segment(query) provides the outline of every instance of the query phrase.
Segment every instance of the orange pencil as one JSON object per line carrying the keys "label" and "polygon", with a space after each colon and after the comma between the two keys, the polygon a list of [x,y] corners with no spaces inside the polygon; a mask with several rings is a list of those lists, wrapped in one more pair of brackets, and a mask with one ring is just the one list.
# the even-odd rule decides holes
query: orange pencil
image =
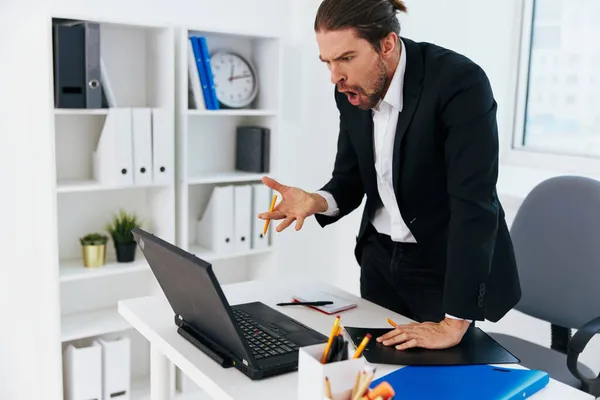
{"label": "orange pencil", "polygon": [[396,328],[397,326],[397,325],[394,321],[389,318],[386,318],[387,322],[393,327]]}
{"label": "orange pencil", "polygon": [[353,357],[355,359],[359,357],[361,357],[360,356],[364,350],[364,349],[368,343],[371,337],[371,333],[367,333],[356,350],[356,351]]}
{"label": "orange pencil", "polygon": [[[272,201],[269,211],[270,212],[272,212],[274,208],[277,199],[277,195],[274,195]],[[267,219],[265,222],[263,229],[263,235],[265,235],[267,231],[270,221],[270,219]]]}
{"label": "orange pencil", "polygon": [[322,356],[321,363],[325,364],[329,352],[333,341],[336,336],[336,335],[340,321],[340,317],[338,314],[335,319],[334,324],[325,349]]}

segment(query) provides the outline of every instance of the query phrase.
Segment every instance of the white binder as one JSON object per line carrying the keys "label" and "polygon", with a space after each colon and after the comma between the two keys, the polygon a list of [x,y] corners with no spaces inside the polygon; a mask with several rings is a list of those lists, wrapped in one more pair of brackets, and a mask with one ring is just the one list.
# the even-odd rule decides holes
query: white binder
{"label": "white binder", "polygon": [[131,341],[129,337],[124,336],[114,340],[97,339],[97,343],[102,347],[102,376],[103,400],[130,400],[131,378]]}
{"label": "white binder", "polygon": [[153,164],[153,179],[155,183],[162,184],[169,184],[173,182],[174,176],[174,126],[173,115],[168,109],[158,108],[152,108],[152,142]]}
{"label": "white binder", "polygon": [[100,184],[120,186],[132,185],[134,183],[133,160],[132,119],[131,108],[109,108],[103,129],[96,148],[93,155],[93,161],[94,177]]}
{"label": "white binder", "polygon": [[63,375],[65,400],[102,400],[102,347],[97,343],[92,343],[92,346],[77,347],[71,344],[66,347],[63,353]]}
{"label": "white binder", "polygon": [[251,249],[251,222],[252,200],[252,187],[249,185],[234,186],[234,246],[236,252],[243,252]]}
{"label": "white binder", "polygon": [[269,246],[269,234],[271,230],[270,228],[265,235],[263,234],[264,225],[265,221],[258,218],[258,215],[268,211],[270,207],[272,193],[271,189],[263,184],[252,184],[252,207],[251,228],[252,232],[251,237],[251,247],[254,249],[263,249]]}
{"label": "white binder", "polygon": [[234,235],[234,221],[233,217],[234,211],[234,185],[228,185],[226,186],[217,186],[214,188],[205,211],[197,223],[197,244],[219,254],[235,252]]}
{"label": "white binder", "polygon": [[194,53],[193,46],[190,39],[188,39],[187,42],[188,76],[189,78],[188,80],[190,87],[191,99],[190,103],[191,107],[200,110],[206,109],[206,106],[201,83],[195,55]]}
{"label": "white binder", "polygon": [[152,163],[152,110],[149,108],[132,108],[132,125],[133,147],[134,181],[137,184],[151,184],[153,180],[152,177],[153,172]]}

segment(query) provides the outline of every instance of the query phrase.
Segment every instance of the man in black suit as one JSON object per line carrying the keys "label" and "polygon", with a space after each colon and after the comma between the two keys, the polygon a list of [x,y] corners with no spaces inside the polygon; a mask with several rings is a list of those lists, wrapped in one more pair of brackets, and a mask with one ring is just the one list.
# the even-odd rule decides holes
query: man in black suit
{"label": "man in black suit", "polygon": [[259,215],[264,219],[284,219],[275,229],[280,232],[296,220],[296,230],[301,229],[304,219],[314,214],[321,227],[333,223],[356,209],[366,194],[366,202],[355,248],[355,256],[361,267],[361,296],[419,322],[400,326],[377,340],[400,349],[413,347],[445,348],[457,345],[472,321],[486,319],[496,323],[521,299],[520,285],[510,236],[496,191],[498,160],[497,106],[487,76],[479,66],[464,56],[430,43],[420,43],[401,37],[397,12],[407,12],[402,0],[323,0],[314,22],[321,60],[328,66],[335,88],[334,97],[341,116],[338,148],[331,180],[318,191],[310,193],[298,188],[287,186],[265,176],[263,183],[281,193],[283,199],[273,212]]}

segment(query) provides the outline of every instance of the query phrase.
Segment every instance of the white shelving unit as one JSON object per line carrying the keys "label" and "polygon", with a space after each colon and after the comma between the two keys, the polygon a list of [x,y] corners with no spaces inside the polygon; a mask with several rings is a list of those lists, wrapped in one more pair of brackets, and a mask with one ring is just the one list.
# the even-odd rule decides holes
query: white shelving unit
{"label": "white shelving unit", "polygon": [[[244,33],[204,31],[191,26],[180,30],[177,46],[177,77],[176,81],[177,135],[177,241],[179,246],[213,262],[235,259],[238,267],[251,265],[260,267],[269,260],[248,258],[246,264],[239,257],[269,254],[271,249],[259,250],[253,249],[244,253],[218,254],[203,248],[197,242],[196,223],[204,213],[214,187],[222,185],[243,185],[260,183],[262,177],[276,171],[274,152],[279,134],[280,118],[281,42],[277,36],[257,36]],[[242,109],[232,109],[222,108],[218,110],[190,109],[188,81],[188,41],[191,36],[205,36],[210,54],[222,50],[231,51],[240,55],[253,64],[257,74],[259,88],[257,98],[249,107]],[[261,126],[270,129],[270,169],[262,174],[236,170],[235,161],[236,128],[243,125]]]}
{"label": "white shelving unit", "polygon": [[[107,244],[107,264],[97,268],[87,268],[83,266],[80,237],[93,232],[107,233],[106,226],[121,209],[137,215],[142,221],[142,227],[173,243],[176,231],[175,210],[175,165],[170,166],[170,180],[154,183],[123,185],[101,183],[94,172],[93,157],[111,110],[107,109],[89,109],[55,108],[54,136],[55,140],[57,225],[56,244],[58,251],[59,279],[61,302],[61,339],[64,347],[72,343],[89,343],[92,339],[128,335],[132,340],[131,352],[132,400],[149,398],[149,347],[145,339],[135,332],[117,312],[117,303],[120,299],[159,293],[157,284],[143,255],[138,251],[133,262],[117,262],[112,240]],[[175,68],[175,30],[170,27],[116,24],[104,21],[89,21],[100,23],[100,50],[117,104],[115,108],[158,108],[173,121],[175,116],[174,80]],[[169,134],[173,150],[175,146],[174,125]]]}
{"label": "white shelving unit", "polygon": [[[277,167],[275,157],[280,130],[281,44],[279,37],[254,35],[245,33],[204,31],[196,27],[150,26],[132,23],[87,20],[100,23],[100,45],[103,60],[117,104],[113,108],[158,108],[172,118],[171,140],[174,164],[168,173],[171,178],[168,182],[122,185],[100,182],[94,172],[93,155],[108,119],[112,116],[111,109],[79,109],[55,108],[53,125],[56,185],[56,244],[61,307],[62,345],[85,343],[94,339],[128,335],[132,340],[132,400],[149,399],[149,348],[147,342],[124,321],[117,312],[117,302],[122,299],[162,293],[142,253],[138,251],[134,263],[117,263],[112,240],[107,244],[107,263],[99,268],[83,267],[80,237],[93,232],[106,233],[105,227],[121,209],[141,217],[143,228],[211,263],[221,283],[250,279],[256,274],[266,274],[273,266],[275,243],[271,237],[270,247],[225,254],[206,249],[197,243],[196,222],[204,212],[214,188],[221,185],[244,185],[260,183],[262,176],[275,173]],[[205,36],[210,52],[220,49],[237,52],[254,64],[258,77],[259,91],[256,101],[247,109],[202,110],[188,108],[188,63],[187,43],[190,35]],[[270,170],[264,173],[238,171],[235,167],[235,150],[236,128],[244,124],[270,128]],[[201,392],[187,393],[194,385],[177,373],[177,399],[208,399]]]}
{"label": "white shelving unit", "polygon": [[[282,45],[280,38],[273,36],[252,35],[247,33],[206,31],[196,27],[183,27],[178,34],[177,51],[176,95],[177,157],[177,242],[180,247],[212,263],[216,274],[221,283],[251,279],[258,273],[267,273],[273,266],[273,249],[276,244],[271,235],[269,248],[263,249],[251,249],[247,251],[221,254],[205,248],[197,240],[197,222],[205,212],[212,193],[215,187],[227,185],[244,185],[260,183],[263,176],[275,173],[277,169],[275,157],[280,130]],[[223,50],[236,53],[252,63],[256,72],[259,86],[257,98],[249,107],[241,109],[230,109],[222,107],[218,110],[190,109],[188,73],[188,41],[191,36],[204,36],[211,54]],[[236,170],[236,128],[243,125],[261,126],[270,129],[270,169],[262,174]],[[180,388],[187,388],[186,379],[179,373],[178,380]],[[266,211],[270,204],[265,204]]]}

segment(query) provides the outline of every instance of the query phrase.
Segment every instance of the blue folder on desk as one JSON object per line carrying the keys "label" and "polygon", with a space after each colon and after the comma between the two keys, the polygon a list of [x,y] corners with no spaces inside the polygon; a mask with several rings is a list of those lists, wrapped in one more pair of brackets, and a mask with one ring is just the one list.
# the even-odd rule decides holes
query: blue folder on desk
{"label": "blue folder on desk", "polygon": [[369,387],[373,388],[383,381],[387,381],[394,389],[395,393],[394,399],[403,400],[453,399],[460,400],[480,399],[491,400],[508,400],[528,398],[546,386],[549,381],[549,376],[546,372],[535,370],[503,368],[490,365],[481,364],[477,365],[441,366],[409,366],[401,368],[373,381]]}

